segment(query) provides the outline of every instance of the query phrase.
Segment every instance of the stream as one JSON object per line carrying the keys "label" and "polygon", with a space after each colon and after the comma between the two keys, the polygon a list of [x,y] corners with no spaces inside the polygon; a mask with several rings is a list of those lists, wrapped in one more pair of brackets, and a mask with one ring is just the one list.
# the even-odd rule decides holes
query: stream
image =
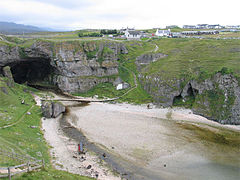
{"label": "stream", "polygon": [[[107,109],[110,107],[112,108],[118,105],[102,103],[96,104],[78,104],[67,107],[67,111],[60,121],[60,127],[67,136],[76,141],[84,143],[84,148],[97,154],[99,158],[105,161],[113,171],[118,173],[123,178],[131,180],[141,180],[139,179],[150,180],[191,179],[202,180],[200,179],[223,180],[240,179],[240,166],[239,151],[240,145],[239,132],[233,132],[230,130],[202,125],[195,126],[190,123],[171,121],[164,119],[135,115],[121,110],[117,116],[115,109],[112,112]],[[124,122],[119,116],[128,117],[127,122],[135,123],[130,131],[134,130],[142,132],[140,134],[144,146],[150,149],[142,151],[137,141],[134,145],[137,147],[132,151],[136,154],[128,154],[130,147],[125,148],[126,145],[140,135],[132,131],[130,135],[126,134],[129,142],[123,141],[112,134],[112,138],[108,136],[107,128],[113,129],[113,132],[121,131],[122,128],[118,129],[114,129],[117,122],[109,123],[104,121],[115,118],[119,121]],[[97,139],[102,137],[109,137],[109,140],[105,142]],[[93,127],[99,122],[102,124],[95,129],[87,127]],[[146,127],[146,124],[140,124],[145,121],[152,126]],[[73,118],[77,115],[77,119],[73,123]],[[150,131],[143,133],[147,127]],[[110,141],[118,143],[109,145]],[[104,110],[98,110],[101,106]],[[223,137],[224,143],[220,142]],[[150,137],[145,139],[145,135]],[[150,138],[154,141],[149,141]]]}

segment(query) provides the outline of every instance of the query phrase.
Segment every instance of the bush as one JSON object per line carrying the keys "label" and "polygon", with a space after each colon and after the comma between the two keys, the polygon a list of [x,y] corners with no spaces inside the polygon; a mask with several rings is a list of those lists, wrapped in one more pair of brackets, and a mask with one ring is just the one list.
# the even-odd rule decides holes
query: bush
{"label": "bush", "polygon": [[102,34],[96,32],[88,33],[83,33],[81,32],[77,34],[79,35],[77,36],[82,37],[102,37]]}
{"label": "bush", "polygon": [[99,32],[102,34],[117,34],[117,30],[116,29],[112,30],[107,30],[103,29]]}
{"label": "bush", "polygon": [[223,75],[228,74],[232,74],[232,71],[226,67],[223,67],[219,72]]}

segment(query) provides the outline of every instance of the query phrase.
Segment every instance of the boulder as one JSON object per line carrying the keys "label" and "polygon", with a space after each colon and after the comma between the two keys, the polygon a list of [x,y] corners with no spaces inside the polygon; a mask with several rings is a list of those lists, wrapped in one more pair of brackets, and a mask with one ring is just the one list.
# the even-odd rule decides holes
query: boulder
{"label": "boulder", "polygon": [[45,101],[43,102],[41,107],[43,116],[47,118],[54,118],[58,117],[61,113],[65,112],[65,106],[58,102],[53,102]]}
{"label": "boulder", "polygon": [[55,103],[57,102],[53,103],[52,102],[52,107],[53,111],[52,116],[54,118],[58,117],[61,113],[65,112],[65,106],[60,103]]}
{"label": "boulder", "polygon": [[48,101],[44,101],[41,106],[42,113],[44,117],[49,118],[51,118],[53,113],[52,104],[52,103]]}

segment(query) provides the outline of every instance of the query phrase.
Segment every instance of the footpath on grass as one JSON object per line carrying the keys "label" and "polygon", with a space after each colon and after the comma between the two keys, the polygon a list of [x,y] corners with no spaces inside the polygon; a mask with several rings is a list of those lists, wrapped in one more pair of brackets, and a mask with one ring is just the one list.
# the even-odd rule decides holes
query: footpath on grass
{"label": "footpath on grass", "polygon": [[4,129],[10,127],[11,127],[17,124],[25,117],[26,113],[31,111],[31,109],[35,106],[33,105],[28,109],[27,109],[17,121],[11,124],[0,127],[0,129]]}

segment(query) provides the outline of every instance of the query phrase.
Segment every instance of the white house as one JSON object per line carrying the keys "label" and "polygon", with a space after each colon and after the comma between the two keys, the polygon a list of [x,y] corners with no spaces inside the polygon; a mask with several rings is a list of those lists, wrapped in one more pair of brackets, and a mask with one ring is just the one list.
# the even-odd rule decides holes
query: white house
{"label": "white house", "polygon": [[171,32],[171,30],[170,29],[166,30],[160,30],[158,28],[155,34],[157,36],[163,37],[164,36],[170,36]]}
{"label": "white house", "polygon": [[130,86],[128,83],[124,82],[122,83],[117,85],[116,90],[120,90],[129,88]]}
{"label": "white house", "polygon": [[128,28],[125,32],[125,37],[130,40],[131,39],[140,39],[141,37],[141,33],[138,31],[133,30],[135,31],[131,30],[128,30]]}

